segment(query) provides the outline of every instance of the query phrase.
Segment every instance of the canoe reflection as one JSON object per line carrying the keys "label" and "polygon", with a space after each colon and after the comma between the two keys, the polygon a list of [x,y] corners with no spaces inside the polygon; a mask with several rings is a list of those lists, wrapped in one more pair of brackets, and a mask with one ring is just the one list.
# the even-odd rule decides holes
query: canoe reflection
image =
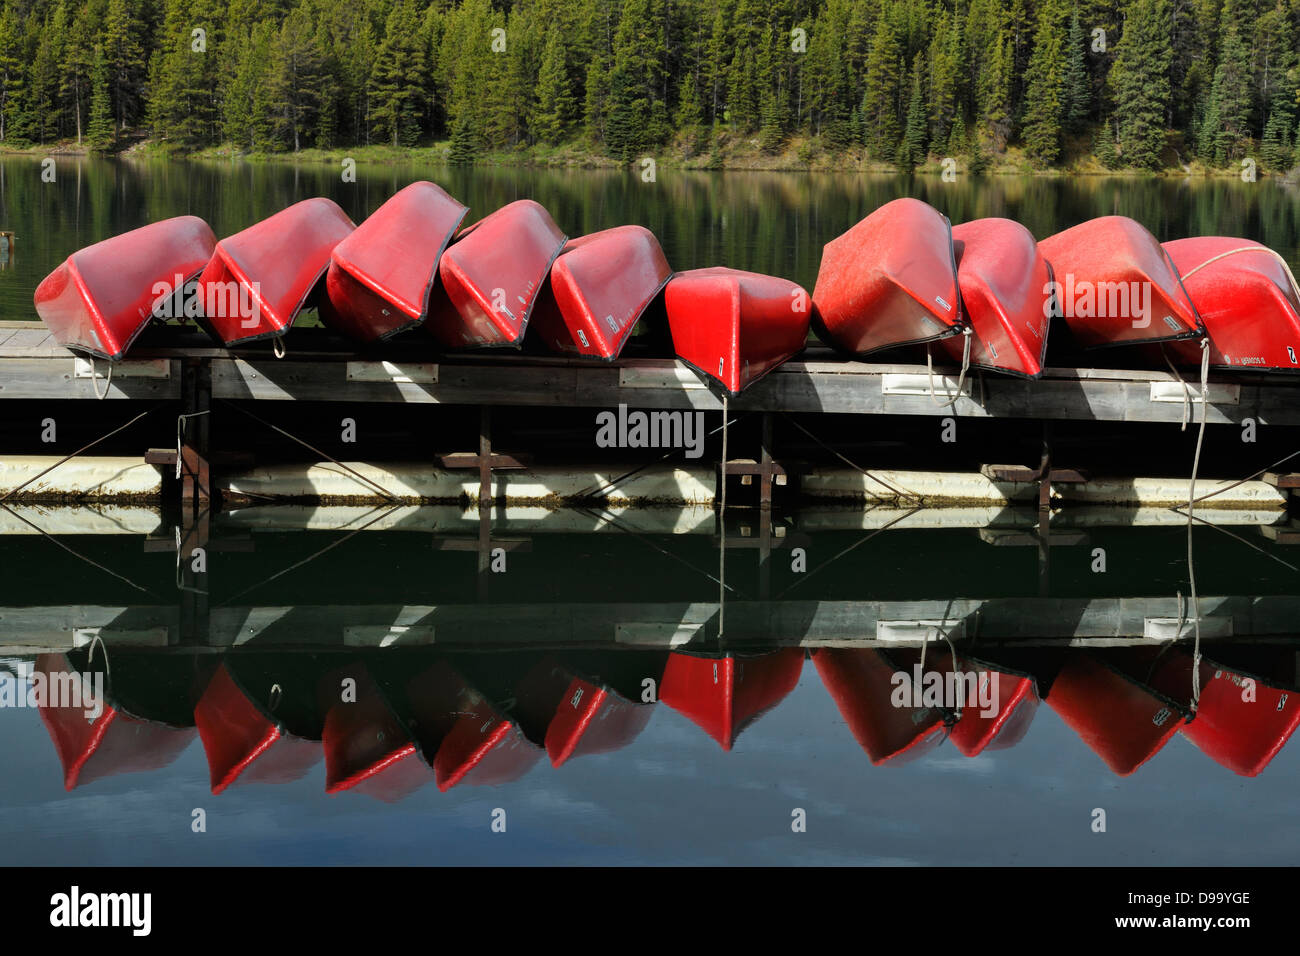
{"label": "canoe reflection", "polygon": [[[545,755],[556,769],[575,759],[618,751],[634,743],[662,702],[729,751],[745,729],[788,697],[800,680],[806,651],[797,647],[726,651],[689,646],[675,649],[437,651],[430,647],[310,652],[244,646],[219,655],[153,650],[114,651],[109,668],[84,649],[36,657],[28,669],[44,724],[55,746],[69,790],[115,774],[157,770],[172,762],[198,735],[207,759],[213,793],[249,783],[284,784],[303,778],[324,758],[326,792],[354,791],[395,803],[433,781],[438,789],[507,784],[534,770]],[[1024,740],[1042,699],[1112,772],[1125,777],[1149,762],[1178,731],[1218,764],[1244,777],[1261,774],[1300,724],[1296,653],[1288,646],[1215,644],[1196,661],[1189,646],[985,648],[976,653],[946,643],[923,646],[818,647],[809,656],[854,739],[874,765],[900,765],[919,759],[949,740],[966,758],[1009,748]],[[53,691],[75,684],[86,689],[72,700]],[[951,698],[952,687],[966,687],[965,697]]]}

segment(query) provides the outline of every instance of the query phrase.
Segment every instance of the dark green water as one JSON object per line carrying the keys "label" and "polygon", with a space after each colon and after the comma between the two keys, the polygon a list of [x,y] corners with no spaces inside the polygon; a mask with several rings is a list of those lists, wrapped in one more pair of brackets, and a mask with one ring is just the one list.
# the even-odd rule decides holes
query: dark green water
{"label": "dark green water", "polygon": [[32,318],[31,295],[38,281],[75,249],[162,218],[190,213],[206,219],[219,237],[234,233],[296,201],[319,195],[331,197],[358,223],[402,186],[421,178],[438,182],[470,207],[470,221],[520,197],[543,202],[566,234],[577,235],[625,223],[639,223],[657,233],[674,270],[721,265],[787,277],[812,290],[823,245],[886,201],[908,194],[928,201],[957,222],[994,215],[1016,219],[1041,238],[1097,215],[1122,214],[1143,222],[1161,241],[1199,234],[1232,235],[1262,241],[1295,261],[1300,234],[1300,193],[1275,182],[1193,181],[1120,178],[1061,179],[966,176],[951,184],[937,178],[832,174],[659,171],[656,182],[644,183],[636,171],[435,168],[421,165],[358,165],[355,183],[345,183],[336,166],[86,159],[56,160],[56,182],[42,182],[40,162],[27,157],[0,160],[0,228],[16,233],[17,255],[12,268],[0,273],[0,318]]}
{"label": "dark green water", "polygon": [[[305,513],[281,507],[248,508],[215,522],[207,572],[178,590],[167,522],[143,508],[115,512],[121,534],[79,533],[76,514],[28,507],[19,534],[0,534],[0,646],[73,644],[48,626],[98,623],[109,652],[107,700],[120,722],[77,771],[78,746],[56,740],[54,726],[86,726],[80,711],[61,718],[33,707],[0,706],[0,860],[16,864],[596,863],[601,864],[1295,864],[1300,830],[1294,803],[1300,748],[1285,745],[1258,776],[1242,776],[1169,722],[1171,710],[1115,718],[1097,740],[1055,690],[1087,660],[1141,675],[1150,665],[1140,648],[1020,647],[994,635],[1012,621],[1031,639],[1079,626],[1095,634],[1127,618],[1169,613],[1187,570],[1182,528],[1094,528],[1053,548],[1050,583],[1040,576],[1036,547],[1006,547],[972,527],[802,532],[798,515],[785,545],[806,548],[809,572],[794,573],[789,547],[775,551],[765,584],[753,549],[728,552],[725,634],[718,599],[718,551],[711,518],[682,516],[695,533],[651,531],[673,515],[626,514],[597,532],[563,513],[516,516],[492,535],[518,543],[502,571],[476,576],[472,531],[417,531],[431,513],[403,512],[394,531],[293,531]],[[1028,672],[1041,700],[1019,739],[971,756],[946,737],[917,759],[882,758],[869,739],[874,720],[888,723],[887,687],[855,680],[852,665],[879,652],[855,646],[885,618],[964,620],[964,644],[1009,681]],[[1297,693],[1295,642],[1252,644],[1244,631],[1285,617],[1296,599],[1295,555],[1248,527],[1197,530],[1195,555],[1207,623],[1233,617],[1243,636],[1204,644],[1214,663],[1260,676],[1268,704]],[[476,705],[407,683],[451,668],[529,735],[506,778],[440,787],[435,779],[436,720]],[[245,696],[291,723],[310,759],[285,773],[275,742],[229,790],[211,792],[213,767],[223,767],[221,723],[194,725],[220,701],[218,672],[234,674]],[[369,780],[331,793],[330,746],[375,748],[375,711],[398,716],[383,732],[411,735],[422,749]],[[562,760],[553,746],[578,685],[609,688],[623,702],[598,713],[576,753]],[[337,673],[371,675],[358,698],[369,717],[322,745],[326,688]],[[0,683],[17,674],[94,671],[84,643],[66,654],[0,656]],[[703,623],[687,646],[648,648],[619,643],[620,627],[678,621]],[[729,647],[742,670],[732,707],[739,723],[729,738],[719,732],[720,672]],[[1151,756],[1129,776],[1103,759],[1133,739]],[[703,660],[703,680],[687,690],[671,671],[684,658]],[[356,530],[369,518],[322,508],[313,521]],[[1274,744],[1277,729],[1239,737],[1238,751]],[[1116,705],[1098,685],[1088,713],[1105,720]],[[1218,719],[1225,701],[1207,689],[1200,721]],[[541,666],[564,679],[540,693],[533,679]],[[839,616],[841,650],[825,651],[829,624]],[[373,638],[393,624],[406,627],[382,650]],[[647,675],[659,684],[659,701],[637,696]],[[190,831],[195,808],[206,811],[207,833]],[[1092,567],[1095,547],[1111,555],[1105,574]],[[1097,807],[1107,811],[1107,832],[1091,829]],[[794,811],[807,813],[807,832],[791,831]],[[496,812],[506,813],[506,833],[492,832]],[[159,625],[170,634],[142,649]],[[1152,738],[1151,715],[1168,735]],[[255,783],[258,767],[279,773]]]}

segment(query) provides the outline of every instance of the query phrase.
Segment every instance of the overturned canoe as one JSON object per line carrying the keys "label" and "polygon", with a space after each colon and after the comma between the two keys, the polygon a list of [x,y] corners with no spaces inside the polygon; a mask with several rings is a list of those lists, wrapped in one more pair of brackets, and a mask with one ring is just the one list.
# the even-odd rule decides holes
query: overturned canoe
{"label": "overturned canoe", "polygon": [[[322,735],[326,772],[326,792],[330,794],[354,790],[388,803],[397,803],[433,779],[433,772],[422,759],[413,737],[370,670],[362,662],[353,662],[325,676],[320,683],[320,709],[325,712]],[[349,690],[346,695],[340,691],[346,683]]]}
{"label": "overturned canoe", "polygon": [[553,263],[547,283],[531,323],[534,333],[547,348],[561,353],[609,360],[618,356],[636,324],[670,278],[672,272],[656,237],[646,228],[628,224],[569,240]]}
{"label": "overturned canoe", "polygon": [[[302,660],[259,654],[248,659],[232,656],[226,659],[214,674],[193,712],[209,767],[211,791],[217,795],[236,783],[282,784],[303,778],[321,759],[321,727],[313,701],[315,679],[302,681]],[[278,665],[285,680],[276,680],[268,664]]]}
{"label": "overturned canoe", "polygon": [[559,671],[571,678],[546,729],[545,746],[553,766],[558,767],[574,757],[615,751],[629,745],[647,725],[655,708],[654,702],[642,702],[641,697],[647,679],[660,684],[668,660],[665,652],[621,650],[566,655]]}
{"label": "overturned canoe", "polygon": [[942,213],[920,200],[901,198],[880,207],[844,234],[825,245],[813,296],[815,331],[830,345],[849,354],[862,355],[886,348],[925,342],[960,333],[962,325],[961,305],[950,223]]}
{"label": "overturned canoe", "polygon": [[[959,674],[974,675],[974,687],[967,686],[967,701],[949,735],[952,742],[966,757],[974,757],[983,752],[1007,749],[1019,743],[1026,734],[1038,707],[1039,699],[1034,679],[1028,674],[1015,671],[1005,665],[966,657],[959,658]],[[968,696],[973,690],[975,697]]]}
{"label": "overturned canoe", "polygon": [[[874,765],[902,765],[925,755],[940,745],[947,733],[944,711],[938,707],[915,704],[913,697],[910,668],[919,662],[919,655],[904,651],[890,655],[872,648],[837,648],[823,647],[813,652],[813,660],[820,676],[854,738]],[[899,683],[899,673],[910,679]]]}
{"label": "overturned canoe", "polygon": [[446,349],[520,347],[531,315],[554,259],[564,247],[565,237],[544,207],[532,200],[519,200],[501,208],[461,231],[442,255],[439,265],[439,282],[435,285],[425,326]]}
{"label": "overturned canoe", "polygon": [[341,333],[367,343],[381,341],[425,321],[440,258],[469,209],[432,182],[422,181],[410,184],[390,198],[333,248],[320,307],[322,322]]}
{"label": "overturned canoe", "polygon": [[432,767],[438,790],[446,791],[457,785],[497,785],[517,779],[535,766],[543,751],[527,740],[516,725],[470,683],[453,664],[445,660],[439,660],[410,680],[405,688],[421,751]]}
{"label": "overturned canoe", "polygon": [[754,656],[712,655],[672,652],[665,667],[659,693],[660,701],[695,723],[727,751],[731,750],[740,733],[787,696],[798,683],[804,658],[801,648],[784,648],[773,652]]}
{"label": "overturned canoe", "polygon": [[[1280,370],[1300,370],[1300,301],[1287,268],[1274,252],[1258,242],[1226,237],[1195,237],[1162,244],[1181,276],[1185,288],[1205,326],[1210,344],[1210,366],[1237,369]],[[1179,341],[1166,346],[1169,357],[1177,365],[1200,366],[1202,359],[1199,343]]]}
{"label": "overturned canoe", "polygon": [[213,256],[199,278],[203,320],[213,335],[229,346],[277,336],[287,331],[320,283],[328,267],[333,248],[356,228],[340,207],[329,199],[317,197],[299,202],[246,229],[217,243]]}
{"label": "overturned canoe", "polygon": [[34,293],[36,311],[57,342],[64,347],[113,361],[119,361],[154,315],[157,307],[183,290],[185,284],[196,277],[212,257],[216,242],[213,232],[203,220],[193,216],[182,216],[154,223],[102,241],[73,253],[41,282]]}
{"label": "overturned canoe", "polygon": [[[37,700],[40,717],[54,744],[64,772],[64,784],[67,791],[111,775],[158,770],[172,763],[195,738],[194,724],[185,715],[189,682],[177,679],[175,669],[163,664],[161,674],[154,670],[151,662],[143,661],[146,670],[132,675],[133,667],[127,655],[115,655],[111,679],[100,673],[93,678],[88,667],[76,665],[67,654],[38,655],[32,670],[34,685],[39,676],[43,689]],[[122,698],[119,690],[135,687],[148,698],[165,697],[148,705],[139,699]]]}
{"label": "overturned canoe", "polygon": [[798,285],[786,279],[719,267],[676,273],[665,286],[665,307],[676,357],[698,373],[706,384],[733,397],[805,347],[810,317],[808,294]]}
{"label": "overturned canoe", "polygon": [[[1300,725],[1300,693],[1295,689],[1277,685],[1262,677],[1247,676],[1202,656],[1199,666],[1199,695],[1196,699],[1195,716],[1180,730],[1194,745],[1217,763],[1239,775],[1257,777],[1281,750]],[[1183,649],[1175,646],[1157,660],[1150,682],[1155,689],[1178,701],[1191,701],[1197,689],[1193,682],[1194,657]]]}
{"label": "overturned canoe", "polygon": [[1079,347],[1092,348],[1133,343],[1167,341],[1201,336],[1205,330],[1168,256],[1154,236],[1134,220],[1119,215],[1092,219],[1040,241],[1039,250],[1052,266],[1057,309]]}
{"label": "overturned canoe", "polygon": [[[969,358],[970,365],[1035,379],[1042,374],[1052,307],[1051,270],[1030,231],[1020,224],[1006,219],[992,218],[971,221],[952,228],[962,306],[972,331]],[[963,361],[966,344],[962,337],[947,337],[936,343],[936,349],[958,362]]]}
{"label": "overturned canoe", "polygon": [[1087,652],[1072,650],[1056,676],[1047,695],[1047,703],[1084,742],[1116,775],[1125,776],[1131,774],[1153,757],[1187,720],[1187,712],[1172,700]]}

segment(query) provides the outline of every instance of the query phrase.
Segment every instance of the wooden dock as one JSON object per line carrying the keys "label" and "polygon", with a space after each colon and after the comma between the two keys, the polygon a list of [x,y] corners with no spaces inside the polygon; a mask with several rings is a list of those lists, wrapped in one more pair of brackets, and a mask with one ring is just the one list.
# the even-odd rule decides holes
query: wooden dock
{"label": "wooden dock", "polygon": [[[56,345],[44,327],[32,322],[0,321],[0,399],[93,399],[107,391],[106,399],[182,399],[184,377],[204,371],[210,399],[274,401],[511,405],[721,410],[721,401],[689,370],[674,360],[628,358],[609,363],[505,353],[441,356],[434,351],[390,347],[384,354],[352,351],[322,329],[295,329],[285,358],[277,359],[266,349],[229,350],[207,346],[163,349],[139,347],[107,377],[107,362],[92,363]],[[925,366],[873,364],[843,359],[823,347],[810,347],[800,358],[788,362],[730,403],[736,411],[934,416],[1125,422],[1180,422],[1184,416],[1185,384],[1169,372],[1102,369],[1049,369],[1039,381],[972,372],[952,408],[941,408],[932,398]],[[1249,418],[1261,425],[1300,425],[1300,377],[1250,374],[1211,376],[1206,420],[1212,424],[1240,423]],[[956,391],[952,369],[934,376],[935,391],[944,400]],[[1199,417],[1199,386],[1187,372],[1190,393]]]}

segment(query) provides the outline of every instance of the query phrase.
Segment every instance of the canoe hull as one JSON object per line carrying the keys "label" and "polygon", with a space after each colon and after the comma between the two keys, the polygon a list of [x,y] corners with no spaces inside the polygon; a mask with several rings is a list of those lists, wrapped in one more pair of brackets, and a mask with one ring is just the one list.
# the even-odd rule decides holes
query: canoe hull
{"label": "canoe hull", "polygon": [[1047,696],[1047,703],[1082,740],[1119,776],[1129,776],[1152,758],[1185,723],[1187,714],[1171,700],[1084,652],[1072,652],[1057,675]]}
{"label": "canoe hull", "polygon": [[803,652],[798,648],[785,648],[774,652],[753,657],[705,656],[676,652],[671,653],[663,673],[659,698],[662,703],[680,713],[701,728],[728,752],[741,732],[787,696],[797,684],[802,670]]}
{"label": "canoe hull", "polygon": [[[1282,749],[1300,725],[1300,693],[1227,668],[1203,657],[1199,666],[1199,695],[1195,716],[1180,731],[1199,749],[1217,763],[1238,775],[1251,777],[1259,775]],[[1151,679],[1152,686],[1176,700],[1190,699],[1192,691],[1193,657],[1183,649],[1177,647],[1161,657]]]}
{"label": "canoe hull", "polygon": [[[992,218],[972,221],[953,227],[952,234],[958,265],[958,277],[963,309],[975,337],[971,343],[970,365],[1033,379],[1042,375],[1053,302],[1051,294],[1052,271],[1029,230],[1012,220]],[[964,346],[961,336],[942,338],[934,347],[955,362],[962,362]]]}
{"label": "canoe hull", "polygon": [[356,228],[344,212],[331,200],[319,197],[302,201],[220,242],[199,280],[203,319],[213,335],[229,347],[282,334],[291,327],[297,315],[317,290],[329,266],[331,251]]}
{"label": "canoe hull", "polygon": [[956,264],[949,221],[938,210],[918,200],[903,197],[886,204],[825,246],[813,295],[817,333],[831,346],[850,355],[865,355],[882,349],[921,343],[959,333],[962,321]]}
{"label": "canoe hull", "polygon": [[1052,267],[1061,317],[1079,346],[1086,348],[1197,338],[1203,334],[1203,327],[1171,261],[1154,236],[1136,221],[1116,215],[1092,219],[1040,241],[1039,250]]}
{"label": "canoe hull", "polygon": [[897,686],[895,675],[901,671],[905,674],[902,663],[874,649],[820,648],[813,653],[813,659],[823,683],[835,702],[852,735],[874,765],[902,765],[921,757],[938,747],[947,735],[943,711],[935,707],[895,706],[892,697]]}
{"label": "canoe hull", "polygon": [[[1163,243],[1163,247],[1184,279],[1183,283],[1206,328],[1210,342],[1210,366],[1234,370],[1300,371],[1300,303],[1295,300],[1286,271],[1263,244],[1227,237],[1198,237]],[[1168,356],[1176,365],[1199,367],[1203,356],[1198,342],[1178,341],[1166,346]],[[1236,253],[1200,269],[1196,268],[1217,255],[1245,247],[1261,251]]]}
{"label": "canoe hull", "polygon": [[157,306],[175,293],[178,277],[182,284],[194,279],[211,259],[216,245],[215,237],[205,221],[189,215],[157,222],[78,250],[41,282],[34,294],[35,309],[60,346],[112,361],[120,360],[153,316]]}
{"label": "canoe hull", "polygon": [[709,387],[733,397],[804,348],[810,319],[807,293],[796,284],[785,279],[724,268],[708,268],[674,274],[665,287],[665,307],[676,357],[697,372]]}
{"label": "canoe hull", "polygon": [[425,321],[441,257],[468,210],[434,183],[420,181],[401,189],[332,249],[321,306],[321,319],[331,328],[366,344],[381,341]]}
{"label": "canoe hull", "polygon": [[549,278],[531,323],[537,337],[549,350],[568,355],[606,360],[617,358],[636,324],[673,274],[655,236],[642,226],[620,226],[568,241],[551,267]]}
{"label": "canoe hull", "polygon": [[520,348],[531,315],[553,262],[565,245],[565,237],[543,206],[530,200],[520,200],[499,209],[463,230],[443,253],[425,327],[446,349]]}

